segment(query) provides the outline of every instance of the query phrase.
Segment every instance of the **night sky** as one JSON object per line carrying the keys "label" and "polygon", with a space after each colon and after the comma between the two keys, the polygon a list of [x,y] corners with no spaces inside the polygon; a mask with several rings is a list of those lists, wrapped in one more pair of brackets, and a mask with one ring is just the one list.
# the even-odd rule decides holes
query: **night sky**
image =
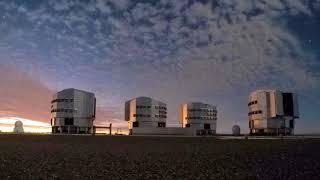
{"label": "night sky", "polygon": [[127,127],[124,118],[124,101],[139,96],[149,96],[167,103],[169,112],[167,122],[169,126],[178,126],[178,108],[181,103],[195,101],[213,104],[218,107],[218,132],[230,132],[233,124],[238,123],[244,131],[248,131],[247,107],[248,95],[253,90],[274,88],[298,93],[301,116],[296,125],[296,133],[320,133],[320,0],[172,0],[93,0],[89,1],[71,0],[40,0],[34,1],[12,0],[0,0],[0,117],[9,116],[27,118],[44,122],[50,122],[50,102],[52,93],[70,87],[91,91],[96,94],[99,113],[96,123],[114,122],[116,126]]}

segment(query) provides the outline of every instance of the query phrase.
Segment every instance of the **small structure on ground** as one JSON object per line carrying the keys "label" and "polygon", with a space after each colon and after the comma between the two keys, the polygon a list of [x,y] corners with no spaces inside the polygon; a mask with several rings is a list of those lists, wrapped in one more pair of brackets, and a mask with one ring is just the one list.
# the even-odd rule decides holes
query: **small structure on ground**
{"label": "small structure on ground", "polygon": [[234,125],[232,128],[232,135],[235,136],[239,136],[240,134],[240,126],[238,125]]}
{"label": "small structure on ground", "polygon": [[24,130],[22,121],[16,121],[15,124],[13,132],[19,134],[24,133]]}

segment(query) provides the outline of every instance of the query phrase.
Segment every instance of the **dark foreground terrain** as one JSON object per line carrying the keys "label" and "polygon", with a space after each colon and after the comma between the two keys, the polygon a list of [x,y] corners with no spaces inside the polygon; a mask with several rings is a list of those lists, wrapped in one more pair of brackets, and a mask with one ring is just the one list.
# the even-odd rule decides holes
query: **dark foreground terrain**
{"label": "dark foreground terrain", "polygon": [[84,136],[30,136],[0,135],[0,179],[320,179],[320,140],[315,139],[303,140],[218,140],[213,138],[135,137],[110,137],[102,136],[98,137]]}

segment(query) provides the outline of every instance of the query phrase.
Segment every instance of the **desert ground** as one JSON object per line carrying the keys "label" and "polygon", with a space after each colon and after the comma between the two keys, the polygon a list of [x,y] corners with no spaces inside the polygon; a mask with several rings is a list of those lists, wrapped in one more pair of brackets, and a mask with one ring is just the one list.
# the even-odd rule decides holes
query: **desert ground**
{"label": "desert ground", "polygon": [[140,137],[118,136],[74,136],[26,135],[0,135],[0,179],[320,179],[320,139],[260,140],[221,140],[210,137],[191,138],[183,137]]}

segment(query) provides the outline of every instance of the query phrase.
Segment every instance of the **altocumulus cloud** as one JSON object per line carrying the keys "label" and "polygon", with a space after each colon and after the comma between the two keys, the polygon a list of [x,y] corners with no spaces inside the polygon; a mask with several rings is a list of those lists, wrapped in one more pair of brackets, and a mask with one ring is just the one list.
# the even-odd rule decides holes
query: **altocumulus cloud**
{"label": "altocumulus cloud", "polygon": [[[246,108],[240,109],[236,107],[245,105],[248,92],[256,88],[278,88],[295,91],[310,99],[320,90],[319,73],[309,68],[313,64],[319,64],[314,55],[305,52],[299,40],[291,32],[286,25],[288,19],[300,15],[314,17],[314,9],[319,8],[319,0],[253,0],[184,1],[158,0],[145,1],[141,0],[85,1],[50,1],[26,3],[19,1],[0,1],[1,18],[0,35],[2,41],[0,42],[1,62],[10,59],[9,63],[20,67],[33,76],[42,75],[42,80],[49,88],[58,89],[70,85],[95,91],[101,100],[100,105],[122,108],[122,103],[132,96],[147,95],[161,98],[169,104],[170,123],[174,124],[177,115],[175,111],[180,103],[190,100],[201,100],[219,104],[222,113],[220,126],[223,130],[227,129],[236,117],[246,123]],[[115,119],[122,119],[122,113],[115,113]],[[233,113],[227,112],[227,107]]]}

